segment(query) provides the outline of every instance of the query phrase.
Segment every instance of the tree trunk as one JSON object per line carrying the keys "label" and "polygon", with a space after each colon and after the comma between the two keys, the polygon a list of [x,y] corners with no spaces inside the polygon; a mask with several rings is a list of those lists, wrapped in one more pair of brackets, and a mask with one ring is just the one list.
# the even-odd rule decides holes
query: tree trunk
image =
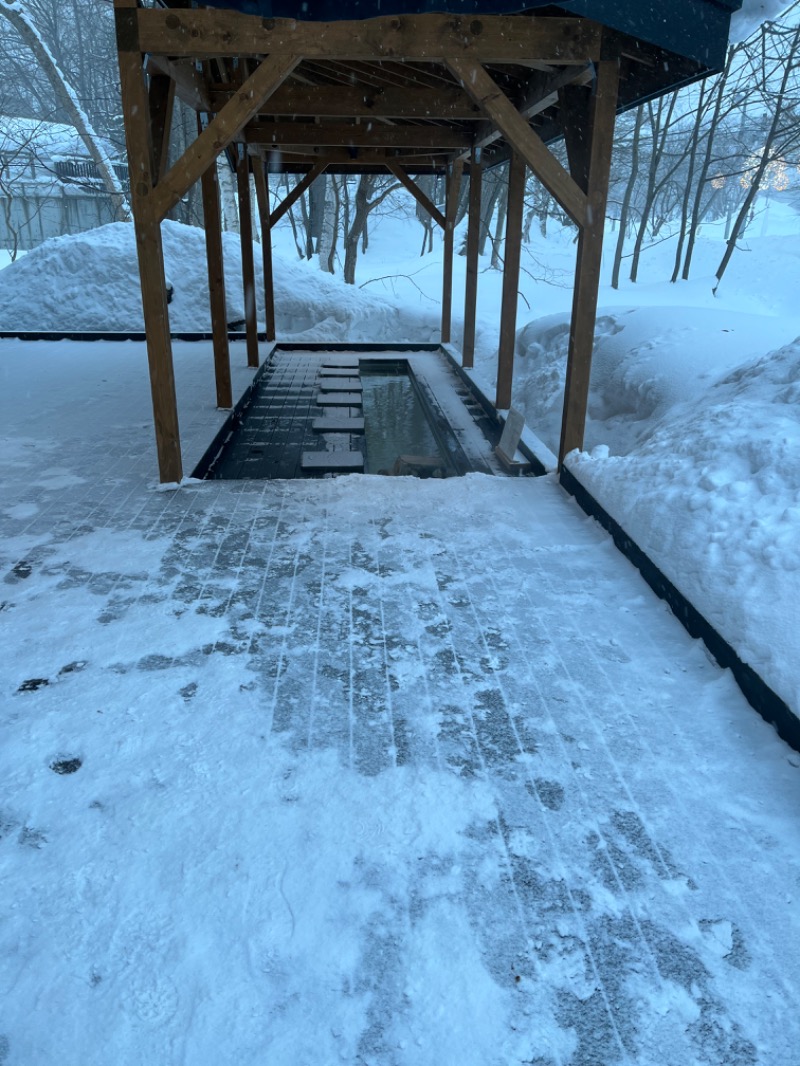
{"label": "tree trunk", "polygon": [[508,184],[506,179],[505,183],[498,187],[497,199],[499,200],[499,206],[495,231],[492,243],[491,268],[495,269],[502,269],[502,258],[500,255],[500,245],[501,239],[504,229],[508,203]]}
{"label": "tree trunk", "polygon": [[786,91],[790,75],[795,68],[795,58],[800,42],[800,26],[794,35],[789,53],[786,59],[780,86],[775,98],[774,109],[770,129],[767,135],[759,164],[753,176],[746,197],[734,222],[725,252],[716,273],[717,283],[713,289],[715,296],[732,256],[748,215],[754,203],[768,166],[773,160],[773,149],[787,103]]}
{"label": "tree trunk", "polygon": [[641,132],[644,116],[644,105],[640,105],[637,109],[632,145],[630,171],[620,211],[619,230],[614,256],[611,285],[615,290],[619,288],[620,272],[625,240],[627,233],[631,201],[638,176],[639,164],[639,151]]}
{"label": "tree trunk", "polygon": [[706,83],[702,83],[700,90],[695,121],[692,132],[688,171],[681,201],[680,227],[671,283],[676,283],[679,277],[684,245],[686,240],[691,192],[695,178],[695,168],[706,99]]}
{"label": "tree trunk", "polygon": [[0,14],[5,16],[32,52],[39,66],[47,77],[59,102],[77,131],[98,171],[111,201],[116,221],[128,221],[131,216],[127,198],[105,150],[87,115],[81,106],[63,71],[59,68],[51,51],[44,42],[26,14],[12,2],[0,0]]}

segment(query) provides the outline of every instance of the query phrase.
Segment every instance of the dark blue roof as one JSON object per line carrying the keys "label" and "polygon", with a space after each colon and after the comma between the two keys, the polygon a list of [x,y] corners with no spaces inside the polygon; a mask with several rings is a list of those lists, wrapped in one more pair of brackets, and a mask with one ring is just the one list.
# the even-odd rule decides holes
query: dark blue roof
{"label": "dark blue roof", "polygon": [[556,0],[471,0],[211,0],[208,6],[223,7],[265,17],[290,18],[313,21],[353,20],[400,14],[445,13],[468,15],[477,14],[509,14],[546,8],[580,15],[680,55],[697,61],[709,69],[720,68],[724,62],[731,15],[742,7],[742,0]]}

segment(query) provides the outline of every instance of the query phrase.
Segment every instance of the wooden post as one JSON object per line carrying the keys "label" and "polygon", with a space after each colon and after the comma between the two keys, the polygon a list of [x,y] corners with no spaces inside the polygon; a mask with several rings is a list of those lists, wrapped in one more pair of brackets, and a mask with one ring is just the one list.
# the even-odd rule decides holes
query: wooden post
{"label": "wooden post", "polygon": [[140,276],[160,481],[164,483],[180,482],[183,474],[177,406],[167,304],[167,295],[159,214],[151,205],[156,178],[156,154],[150,122],[150,109],[143,62],[136,32],[136,0],[115,0],[115,11],[122,98],[130,172],[131,194]]}
{"label": "wooden post", "polygon": [[604,229],[619,82],[619,60],[605,60],[598,64],[597,77],[588,120],[589,129],[588,202],[586,224],[581,227],[578,248],[559,457],[559,466],[569,452],[583,446],[600,278]]}
{"label": "wooden post", "polygon": [[463,165],[462,161],[458,160],[453,163],[447,182],[444,239],[443,284],[441,330],[441,343],[449,343],[451,338],[453,261],[455,220],[457,209]]}
{"label": "wooden post", "polygon": [[261,230],[261,237],[264,283],[266,334],[267,341],[274,341],[276,337],[274,290],[271,232],[268,174],[263,160],[258,159],[253,166]]}
{"label": "wooden post", "polygon": [[247,366],[258,367],[259,363],[258,336],[256,314],[255,272],[254,267],[252,217],[249,182],[250,166],[249,158],[245,145],[237,145],[237,183],[240,229],[247,354]]}
{"label": "wooden post", "polygon": [[470,162],[469,173],[470,178],[465,297],[464,329],[462,348],[462,366],[471,369],[474,365],[475,338],[476,330],[476,314],[479,262],[479,247],[481,204],[482,166],[477,153],[473,151]]}
{"label": "wooden post", "polygon": [[498,353],[498,373],[495,406],[499,411],[511,408],[518,293],[526,169],[526,162],[519,153],[513,152],[509,165],[508,203],[507,207],[500,337]]}
{"label": "wooden post", "polygon": [[212,328],[217,407],[227,409],[233,406],[228,336],[220,202],[216,161],[202,176],[201,181]]}

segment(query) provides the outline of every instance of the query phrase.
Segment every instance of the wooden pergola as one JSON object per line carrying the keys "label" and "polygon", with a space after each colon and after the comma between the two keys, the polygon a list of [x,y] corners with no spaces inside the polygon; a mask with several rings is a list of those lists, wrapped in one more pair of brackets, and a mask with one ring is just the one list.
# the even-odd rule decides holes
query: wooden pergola
{"label": "wooden pergola", "polygon": [[[742,0],[671,0],[669,21],[640,0],[528,0],[522,13],[500,0],[468,5],[462,0],[443,0],[437,13],[419,13],[414,0],[396,0],[381,18],[360,18],[359,0],[341,0],[333,22],[312,17],[329,13],[324,0],[306,2],[302,21],[289,17],[296,7],[282,0],[227,0],[222,6],[190,7],[182,0],[145,8],[135,0],[115,0],[118,52],[160,476],[162,482],[179,482],[183,474],[160,224],[197,181],[202,183],[212,324],[217,405],[233,406],[223,272],[217,158],[224,152],[237,166],[248,364],[259,366],[249,175],[254,178],[262,240],[267,339],[276,339],[270,230],[320,173],[391,172],[445,232],[441,340],[451,341],[454,223],[460,183],[466,173],[470,182],[462,364],[472,367],[475,339],[481,173],[484,168],[510,162],[496,408],[510,408],[526,168],[534,174],[577,226],[579,235],[559,460],[583,444],[615,117],[618,112],[722,67],[731,13]],[[176,95],[198,113],[198,137],[177,161],[167,165],[171,116]],[[413,177],[432,173],[447,175],[444,214],[423,194]],[[298,174],[299,182],[279,207],[270,209],[269,172]],[[563,136],[569,165],[563,166],[547,145]],[[266,16],[244,13],[237,7],[262,10]]]}

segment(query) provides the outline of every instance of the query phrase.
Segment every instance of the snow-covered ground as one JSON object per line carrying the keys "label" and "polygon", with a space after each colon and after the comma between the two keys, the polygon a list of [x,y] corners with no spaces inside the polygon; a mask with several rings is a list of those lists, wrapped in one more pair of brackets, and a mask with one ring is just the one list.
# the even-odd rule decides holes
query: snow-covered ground
{"label": "snow-covered ground", "polygon": [[[0,341],[4,658],[0,671],[4,744],[0,753],[0,872],[9,902],[0,926],[0,1063],[238,1063],[492,1063],[770,1066],[792,1062],[797,1046],[800,764],[552,478],[521,482],[479,476],[438,484],[358,477],[311,483],[215,483],[157,492],[144,346],[140,345]],[[699,241],[696,278],[675,287],[657,280],[602,292],[586,452],[569,458],[571,469],[718,629],[796,711],[800,705],[800,494],[798,245],[795,215],[779,203],[735,258],[716,299],[710,292],[721,240],[712,228]],[[419,260],[414,222],[386,219],[373,226],[355,290],[294,259],[288,228],[275,234],[279,333],[285,338],[419,341],[437,338],[440,252]],[[140,329],[131,229],[119,225],[44,245],[0,274],[0,329]],[[514,398],[534,432],[556,447],[574,247],[569,231],[552,232],[525,251]],[[210,346],[177,343],[175,353],[185,465],[190,470],[225,417],[215,409]],[[208,328],[201,234],[167,223],[164,234],[175,330]],[[500,278],[483,262],[476,374],[493,380]],[[226,238],[230,319],[241,317],[238,238]],[[668,241],[647,252],[642,278],[663,277],[674,252]],[[233,347],[236,390],[250,379],[241,344]]]}
{"label": "snow-covered ground", "polygon": [[[1,342],[0,387],[3,465],[0,621],[4,629],[0,684],[0,880],[4,887],[0,937],[0,1060],[7,1065],[109,1066],[367,1063],[373,1066],[589,1066],[772,1066],[793,1063],[798,1043],[800,840],[800,763],[613,547],[551,478],[517,480],[477,475],[440,482],[360,476],[313,482],[209,482],[169,492],[156,491],[144,345]],[[176,344],[176,369],[187,464],[197,458],[223,416],[214,409],[210,345]],[[239,388],[249,375],[238,344],[232,353]]]}
{"label": "snow-covered ground", "polygon": [[[800,350],[800,310],[795,295],[800,263],[798,215],[779,198],[773,198],[734,257],[716,297],[710,291],[724,236],[715,225],[705,227],[697,244],[693,280],[673,285],[659,279],[670,275],[675,245],[665,240],[645,252],[639,285],[624,282],[617,292],[608,285],[614,233],[609,233],[586,437],[587,454],[570,460],[571,468],[614,517],[739,653],[796,712],[800,706],[800,628],[795,623],[800,593],[800,424],[795,394]],[[369,254],[360,258],[357,289],[319,271],[315,263],[298,262],[288,225],[275,232],[278,334],[286,339],[372,341],[428,341],[437,339],[441,270],[441,249],[421,259],[415,251],[421,229],[408,217],[383,216],[371,225]],[[132,228],[118,223],[90,233],[49,242],[3,272],[0,294],[0,329],[140,329],[142,325]],[[535,232],[523,258],[514,397],[530,428],[554,452],[558,445],[571,297],[569,283],[575,255],[572,230],[551,227],[545,239]],[[176,331],[209,328],[202,233],[173,223],[164,224],[166,270],[176,292],[169,312]],[[484,261],[480,278],[476,375],[489,383],[494,379],[501,276]],[[238,236],[225,235],[229,320],[243,317]],[[462,291],[464,261],[456,257],[456,293]],[[256,255],[258,306],[263,312],[260,265]],[[461,320],[456,313],[453,337],[460,337]]]}

